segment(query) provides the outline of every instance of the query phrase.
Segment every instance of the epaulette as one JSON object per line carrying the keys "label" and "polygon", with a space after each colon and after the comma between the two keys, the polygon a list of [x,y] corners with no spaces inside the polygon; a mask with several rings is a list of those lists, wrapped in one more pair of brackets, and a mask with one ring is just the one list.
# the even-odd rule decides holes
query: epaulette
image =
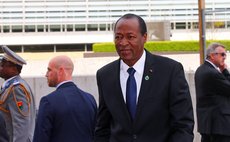
{"label": "epaulette", "polygon": [[20,82],[16,80],[13,82],[13,86],[15,86],[19,84],[20,84]]}
{"label": "epaulette", "polygon": [[0,98],[0,104],[5,102],[5,101],[10,93],[10,92],[12,88],[13,87],[21,84],[20,83],[18,80],[12,80],[6,83],[4,88],[2,88]]}
{"label": "epaulette", "polygon": [[14,86],[19,84],[18,80],[10,80],[10,81],[5,83],[4,87],[1,89],[5,89],[4,90],[8,88],[13,85]]}

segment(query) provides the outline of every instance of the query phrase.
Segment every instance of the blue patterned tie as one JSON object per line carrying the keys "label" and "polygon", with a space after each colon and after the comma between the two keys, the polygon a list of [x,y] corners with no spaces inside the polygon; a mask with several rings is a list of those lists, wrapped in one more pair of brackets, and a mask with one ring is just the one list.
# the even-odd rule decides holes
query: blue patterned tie
{"label": "blue patterned tie", "polygon": [[126,104],[129,112],[132,118],[133,119],[134,119],[136,111],[136,102],[137,90],[135,78],[134,76],[135,70],[134,68],[130,68],[126,71],[130,74],[129,75],[126,86]]}

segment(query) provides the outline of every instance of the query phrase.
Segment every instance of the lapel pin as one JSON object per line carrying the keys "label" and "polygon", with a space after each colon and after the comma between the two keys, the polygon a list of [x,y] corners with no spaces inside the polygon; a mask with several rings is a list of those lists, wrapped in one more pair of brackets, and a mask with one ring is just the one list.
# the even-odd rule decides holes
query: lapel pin
{"label": "lapel pin", "polygon": [[145,80],[149,80],[149,76],[147,76],[149,75],[145,76]]}
{"label": "lapel pin", "polygon": [[151,73],[154,71],[151,69],[148,71]]}

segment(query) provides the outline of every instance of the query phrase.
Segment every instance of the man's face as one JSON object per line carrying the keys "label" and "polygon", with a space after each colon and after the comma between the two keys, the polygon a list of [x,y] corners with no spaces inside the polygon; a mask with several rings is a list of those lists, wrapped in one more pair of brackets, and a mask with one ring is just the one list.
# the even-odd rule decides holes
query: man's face
{"label": "man's face", "polygon": [[54,62],[50,62],[48,66],[46,74],[48,86],[51,87],[56,87],[56,86],[58,83],[58,71],[55,67],[53,63]]}
{"label": "man's face", "polygon": [[138,21],[136,18],[133,18],[129,19],[120,19],[116,25],[114,32],[114,39],[116,50],[120,57],[127,65],[132,66],[139,60],[143,52],[144,47],[144,43],[145,43],[147,38],[147,34],[142,35],[140,30]]}
{"label": "man's face", "polygon": [[0,77],[6,80],[7,79],[11,78],[13,76],[11,74],[15,67],[15,65],[14,64],[10,62],[5,60],[6,59],[2,59],[0,62]]}
{"label": "man's face", "polygon": [[226,58],[226,52],[224,48],[219,46],[219,48],[218,46],[213,54],[212,52],[212,56],[213,62],[217,67],[224,66],[224,62]]}

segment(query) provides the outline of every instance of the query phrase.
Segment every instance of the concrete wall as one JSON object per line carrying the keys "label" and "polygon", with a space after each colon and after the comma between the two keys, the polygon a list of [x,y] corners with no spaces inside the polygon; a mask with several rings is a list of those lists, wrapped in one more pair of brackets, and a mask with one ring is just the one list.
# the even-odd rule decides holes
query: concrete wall
{"label": "concrete wall", "polygon": [[195,123],[194,130],[194,137],[195,135],[194,140],[194,142],[200,142],[200,135],[197,131],[197,123],[196,119],[197,121],[196,117],[197,119],[196,112],[196,100],[195,87],[194,76],[194,72],[192,71],[190,72],[186,72],[186,78],[188,82],[190,90],[191,97],[192,99],[194,114]]}
{"label": "concrete wall", "polygon": [[[35,100],[37,108],[38,108],[39,104],[39,102],[42,96],[46,95],[55,89],[56,88],[51,88],[47,86],[47,81],[45,77],[27,77],[25,78],[24,78],[30,85],[35,95]],[[88,75],[86,76],[75,76],[74,75],[73,80],[78,86],[78,87],[85,91],[90,93],[94,96],[98,103],[98,93],[97,88],[96,79],[95,75]],[[193,70],[192,72],[187,72],[185,73],[190,89],[193,105],[194,111],[195,120],[196,119],[196,115],[195,111],[196,107],[195,93],[194,74]],[[196,123],[195,124],[194,133],[195,135],[194,142],[199,142],[200,140],[200,136],[197,132]],[[0,80],[0,83],[2,83],[2,80]]]}

